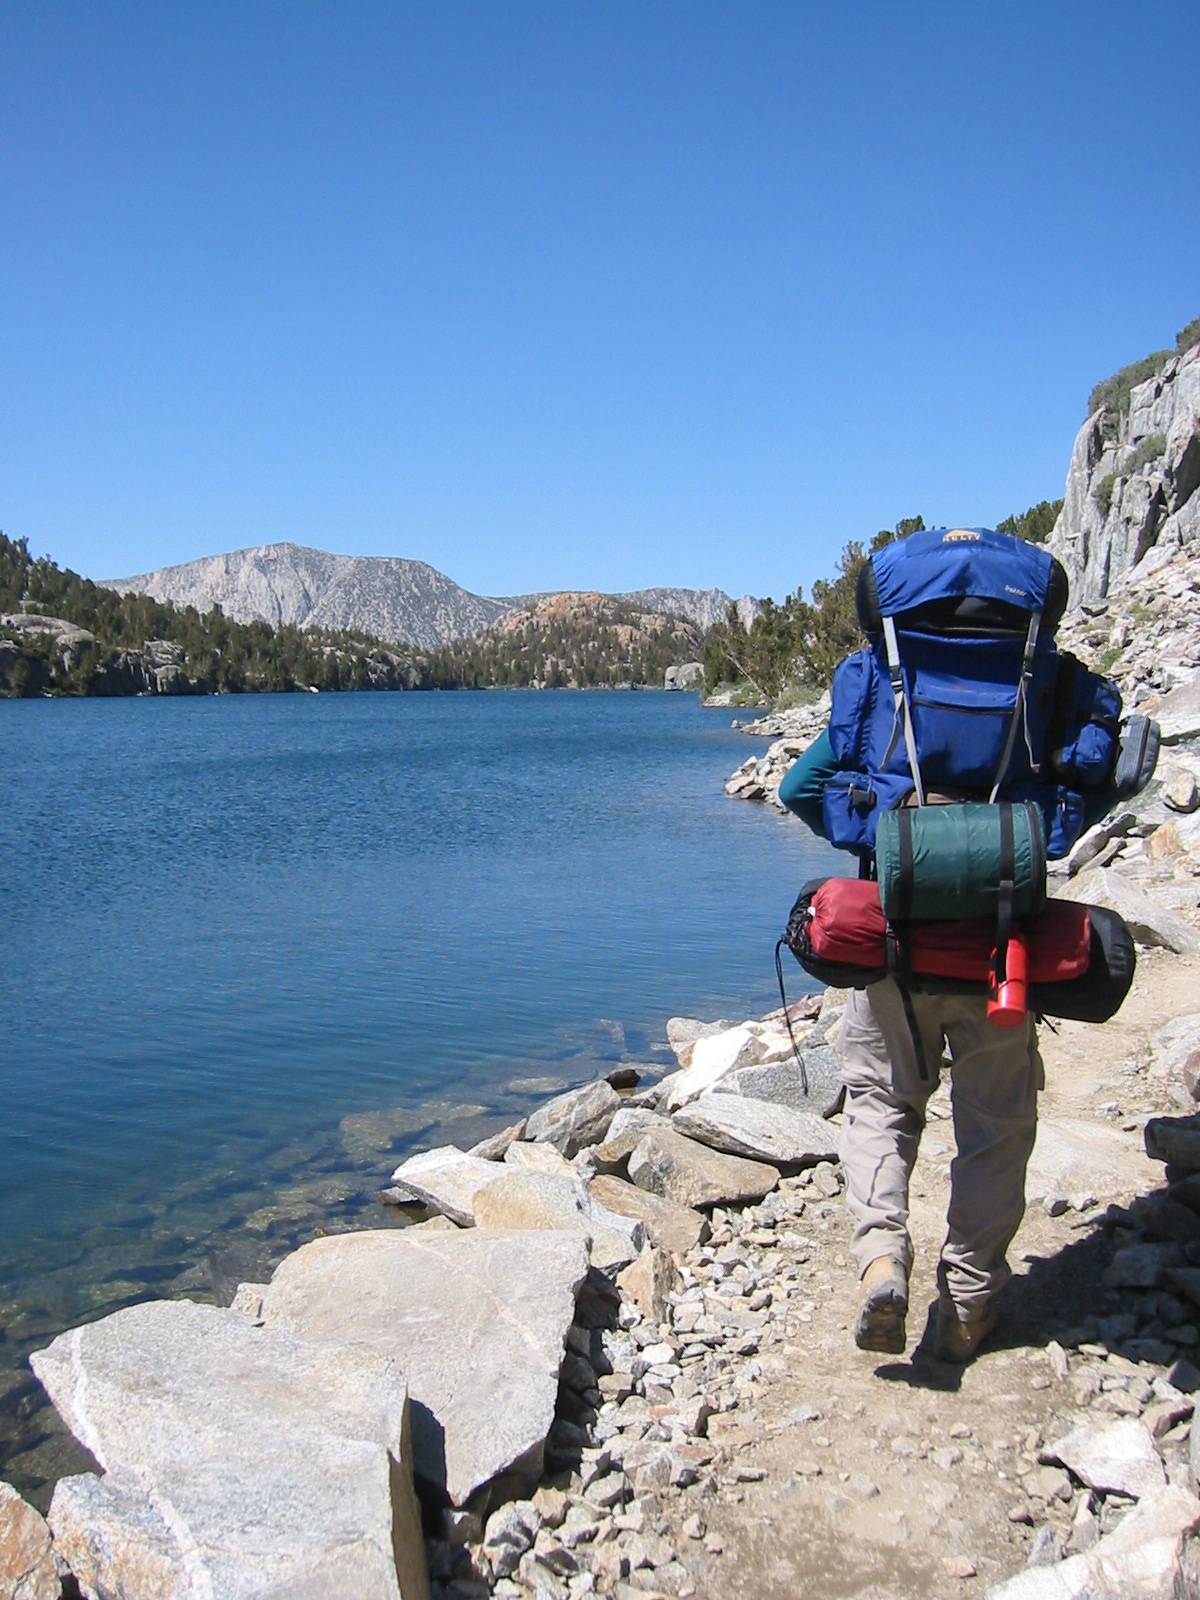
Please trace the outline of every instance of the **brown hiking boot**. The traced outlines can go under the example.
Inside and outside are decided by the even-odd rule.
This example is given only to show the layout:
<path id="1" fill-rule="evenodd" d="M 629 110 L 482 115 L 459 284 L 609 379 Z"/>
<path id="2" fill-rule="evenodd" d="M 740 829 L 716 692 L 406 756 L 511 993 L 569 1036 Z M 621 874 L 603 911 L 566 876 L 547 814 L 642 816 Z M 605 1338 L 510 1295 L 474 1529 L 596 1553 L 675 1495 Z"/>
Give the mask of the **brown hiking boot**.
<path id="1" fill-rule="evenodd" d="M 890 1256 L 880 1256 L 869 1264 L 862 1278 L 863 1295 L 854 1334 L 856 1346 L 867 1351 L 890 1354 L 902 1354 L 906 1343 L 905 1322 L 908 1304 L 908 1273 L 902 1261 Z"/>
<path id="2" fill-rule="evenodd" d="M 970 1362 L 997 1325 L 998 1315 L 995 1310 L 987 1309 L 977 1316 L 964 1319 L 951 1299 L 944 1297 L 938 1301 L 935 1353 L 937 1359 L 949 1363 L 964 1365 Z"/>

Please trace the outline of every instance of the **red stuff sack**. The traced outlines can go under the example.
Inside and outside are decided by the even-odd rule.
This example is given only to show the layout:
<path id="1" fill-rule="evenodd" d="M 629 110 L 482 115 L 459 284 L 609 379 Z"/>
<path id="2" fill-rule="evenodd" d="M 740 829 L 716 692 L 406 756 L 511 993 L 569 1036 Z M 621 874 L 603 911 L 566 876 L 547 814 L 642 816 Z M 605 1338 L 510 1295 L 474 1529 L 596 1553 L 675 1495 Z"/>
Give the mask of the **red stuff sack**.
<path id="1" fill-rule="evenodd" d="M 904 964 L 906 985 L 915 992 L 988 993 L 996 934 L 995 920 L 913 923 L 891 931 L 879 903 L 878 884 L 867 880 L 828 878 L 807 883 L 792 910 L 784 940 L 804 969 L 828 986 L 861 988 L 880 980 Z M 1127 929 L 1116 913 L 1067 901 L 1049 900 L 1041 912 L 1021 922 L 1029 954 L 1030 1009 L 1044 1015 L 1100 1022 L 1115 1014 L 1132 984 L 1135 952 Z"/>

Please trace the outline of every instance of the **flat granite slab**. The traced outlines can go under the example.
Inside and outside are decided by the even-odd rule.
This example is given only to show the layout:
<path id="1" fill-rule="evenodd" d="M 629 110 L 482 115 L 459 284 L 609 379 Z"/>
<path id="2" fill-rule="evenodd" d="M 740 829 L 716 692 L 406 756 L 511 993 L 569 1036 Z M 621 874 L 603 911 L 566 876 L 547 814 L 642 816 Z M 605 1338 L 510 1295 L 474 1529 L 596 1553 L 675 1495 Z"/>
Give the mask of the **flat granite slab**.
<path id="1" fill-rule="evenodd" d="M 544 1441 L 553 1421 L 565 1337 L 573 1319 L 576 1293 L 588 1271 L 587 1237 L 579 1232 L 471 1230 L 458 1231 L 376 1230 L 319 1238 L 281 1262 L 262 1300 L 267 1326 L 283 1327 L 304 1339 L 341 1345 L 353 1341 L 393 1361 L 406 1376 L 413 1407 L 414 1459 L 417 1474 L 459 1506 L 500 1472 L 540 1474 Z"/>
<path id="2" fill-rule="evenodd" d="M 105 1470 L 64 1479 L 56 1487 L 48 1519 L 57 1546 L 87 1593 L 189 1600 L 204 1594 L 228 1600 L 314 1600 L 338 1593 L 382 1600 L 428 1600 L 424 1546 L 411 1475 L 408 1397 L 401 1369 L 360 1344 L 331 1350 L 299 1340 L 282 1327 L 263 1328 L 242 1313 L 181 1300 L 136 1305 L 60 1336 L 30 1361 L 62 1417 Z"/>

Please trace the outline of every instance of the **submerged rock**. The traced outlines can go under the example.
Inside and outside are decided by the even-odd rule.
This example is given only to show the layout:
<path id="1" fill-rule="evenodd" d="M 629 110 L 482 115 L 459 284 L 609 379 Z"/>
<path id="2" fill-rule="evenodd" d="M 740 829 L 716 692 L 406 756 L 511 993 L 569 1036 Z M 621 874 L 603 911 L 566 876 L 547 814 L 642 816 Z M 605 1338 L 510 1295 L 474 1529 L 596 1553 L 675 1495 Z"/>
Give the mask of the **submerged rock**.
<path id="1" fill-rule="evenodd" d="M 263 1302 L 266 1321 L 308 1339 L 338 1346 L 352 1340 L 394 1361 L 406 1377 L 413 1402 L 414 1461 L 417 1474 L 459 1506 L 496 1475 L 510 1471 L 536 1479 L 554 1412 L 565 1335 L 573 1320 L 575 1296 L 589 1269 L 583 1235 L 560 1232 L 500 1232 L 474 1228 L 453 1233 L 380 1230 L 316 1239 L 286 1259 L 277 1270 Z"/>
<path id="2" fill-rule="evenodd" d="M 353 1160 L 364 1163 L 373 1163 L 390 1152 L 402 1140 L 430 1128 L 458 1120 L 472 1118 L 483 1113 L 485 1107 L 445 1102 L 433 1102 L 419 1107 L 395 1107 L 348 1114 L 339 1122 L 339 1132 L 342 1145 Z"/>
<path id="3" fill-rule="evenodd" d="M 190 1599 L 201 1593 L 241 1600 L 260 1596 L 346 1594 L 425 1600 L 428 1588 L 418 1513 L 411 1478 L 408 1395 L 402 1371 L 359 1343 L 321 1349 L 278 1327 L 263 1328 L 236 1312 L 182 1301 L 137 1305 L 61 1336 L 32 1358 L 32 1365 L 69 1427 L 102 1466 L 105 1475 L 66 1478 L 56 1488 L 48 1519 L 58 1548 L 88 1593 Z"/>

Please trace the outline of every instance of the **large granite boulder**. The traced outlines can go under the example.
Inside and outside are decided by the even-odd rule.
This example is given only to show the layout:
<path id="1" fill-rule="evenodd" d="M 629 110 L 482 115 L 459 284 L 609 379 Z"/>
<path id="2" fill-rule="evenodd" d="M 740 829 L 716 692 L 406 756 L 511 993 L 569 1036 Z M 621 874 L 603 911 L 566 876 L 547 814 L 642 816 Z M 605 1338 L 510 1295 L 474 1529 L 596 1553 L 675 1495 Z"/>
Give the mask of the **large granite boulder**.
<path id="1" fill-rule="evenodd" d="M 570 1179 L 574 1177 L 576 1171 L 571 1164 L 553 1144 L 521 1140 L 512 1142 L 502 1158 L 505 1166 L 519 1170 L 537 1172 Z"/>
<path id="2" fill-rule="evenodd" d="M 1136 942 L 1149 947 L 1162 947 L 1174 953 L 1200 952 L 1200 935 L 1168 906 L 1117 870 L 1092 867 L 1084 870 L 1057 892 L 1058 897 L 1108 907 L 1125 919 Z"/>
<path id="3" fill-rule="evenodd" d="M 687 1207 L 698 1208 L 758 1201 L 777 1185 L 780 1172 L 773 1166 L 720 1153 L 669 1128 L 649 1131 L 629 1157 L 629 1177 L 638 1187 Z"/>
<path id="4" fill-rule="evenodd" d="M 722 1019 L 707 1023 L 698 1019 L 675 1017 L 669 1019 L 666 1025 L 667 1041 L 675 1055 L 680 1068 L 686 1068 L 691 1064 L 693 1048 L 699 1039 L 718 1035 L 727 1032 L 738 1025 L 732 1021 Z"/>
<path id="5" fill-rule="evenodd" d="M 697 1098 L 730 1073 L 742 1067 L 758 1064 L 766 1052 L 764 1042 L 747 1022 L 722 1032 L 698 1038 L 692 1046 L 689 1065 L 663 1079 L 660 1087 L 662 1094 L 661 1104 L 667 1111 L 673 1111 Z"/>
<path id="6" fill-rule="evenodd" d="M 461 1227 L 470 1227 L 473 1221 L 473 1201 L 479 1189 L 496 1180 L 500 1170 L 495 1161 L 468 1154 L 452 1146 L 445 1146 L 413 1156 L 396 1168 L 392 1175 L 390 1189 L 384 1192 L 384 1197 L 396 1203 L 418 1203 L 448 1217 Z"/>
<path id="7" fill-rule="evenodd" d="M 805 1166 L 837 1157 L 837 1135 L 830 1122 L 812 1112 L 796 1111 L 786 1106 L 713 1091 L 678 1111 L 671 1121 L 678 1132 L 728 1154 L 792 1166 Z"/>
<path id="8" fill-rule="evenodd" d="M 1114 1197 L 1135 1194 L 1151 1186 L 1157 1176 L 1144 1157 L 1120 1130 L 1096 1119 L 1071 1118 L 1047 1115 L 1039 1117 L 1036 1141 L 1027 1171 L 1026 1192 L 1031 1203 L 1086 1193 Z"/>
<path id="9" fill-rule="evenodd" d="M 7 1483 L 0 1481 L 0 1600 L 60 1600 L 61 1585 L 57 1575 L 49 1530 L 43 1517 Z"/>
<path id="10" fill-rule="evenodd" d="M 1137 1418 L 1122 1418 L 1116 1421 L 1101 1423 L 1085 1422 L 1043 1448 L 1038 1458 L 1042 1461 L 1066 1466 L 1087 1487 L 1106 1494 L 1119 1494 L 1135 1500 L 1166 1483 L 1165 1470 L 1149 1429 Z"/>
<path id="11" fill-rule="evenodd" d="M 528 1140 L 544 1141 L 553 1145 L 567 1158 L 572 1157 L 582 1149 L 602 1141 L 615 1113 L 621 1105 L 621 1097 L 606 1080 L 602 1079 L 558 1096 L 541 1106 L 529 1117 L 525 1135 Z"/>
<path id="12" fill-rule="evenodd" d="M 309 1340 L 340 1347 L 351 1340 L 395 1362 L 406 1378 L 413 1405 L 414 1463 L 419 1478 L 459 1506 L 501 1472 L 537 1480 L 546 1436 L 553 1422 L 564 1341 L 574 1315 L 575 1296 L 588 1271 L 588 1249 L 582 1233 L 472 1229 L 455 1232 L 367 1231 L 316 1239 L 283 1261 L 263 1298 L 266 1322 Z"/>
<path id="13" fill-rule="evenodd" d="M 670 1119 L 648 1108 L 622 1107 L 616 1114 L 602 1143 L 590 1148 L 587 1155 L 595 1172 L 614 1174 L 624 1173 L 630 1154 L 651 1127 L 662 1129 L 670 1126 Z"/>
<path id="14" fill-rule="evenodd" d="M 1180 1173 L 1200 1172 L 1200 1113 L 1187 1116 L 1171 1117 L 1162 1116 L 1150 1118 L 1144 1126 L 1144 1141 L 1147 1154 L 1154 1160 L 1162 1161 Z"/>
<path id="15" fill-rule="evenodd" d="M 1196 674 L 1192 679 L 1169 692 L 1155 704 L 1152 714 L 1159 723 L 1163 743 L 1169 745 L 1200 737 L 1200 674 Z"/>
<path id="16" fill-rule="evenodd" d="M 591 1264 L 599 1270 L 617 1270 L 635 1259 L 646 1243 L 646 1228 L 639 1219 L 622 1216 L 607 1210 L 569 1170 L 566 1175 L 546 1171 L 514 1169 L 501 1174 L 497 1181 L 481 1190 L 475 1198 L 475 1224 L 481 1229 L 579 1232 L 586 1238 Z"/>
<path id="17" fill-rule="evenodd" d="M 1197 1592 L 1198 1562 L 1193 1538 L 1200 1524 L 1200 1501 L 1180 1486 L 1153 1488 L 1115 1527 L 1086 1551 L 1050 1565 L 1034 1566 L 988 1589 L 987 1600 L 1180 1600 Z"/>
<path id="18" fill-rule="evenodd" d="M 708 1238 L 710 1230 L 709 1220 L 698 1211 L 626 1182 L 615 1176 L 601 1174 L 593 1178 L 588 1185 L 590 1195 L 611 1213 L 642 1222 L 651 1243 L 681 1255 Z"/>
<path id="19" fill-rule="evenodd" d="M 30 1362 L 70 1429 L 104 1469 L 104 1475 L 67 1478 L 57 1486 L 48 1517 L 57 1547 L 89 1594 L 160 1600 L 194 1600 L 198 1594 L 237 1600 L 352 1594 L 390 1600 L 427 1600 L 428 1583 L 410 1460 L 408 1395 L 401 1369 L 360 1343 L 346 1343 L 333 1350 L 307 1343 L 281 1327 L 264 1328 L 237 1312 L 181 1301 L 140 1304 L 62 1335 Z"/>
<path id="20" fill-rule="evenodd" d="M 801 1050 L 801 1057 L 741 1068 L 728 1074 L 714 1085 L 713 1092 L 758 1100 L 823 1117 L 830 1115 L 838 1104 L 843 1086 L 839 1060 L 834 1050 L 826 1044 Z"/>

